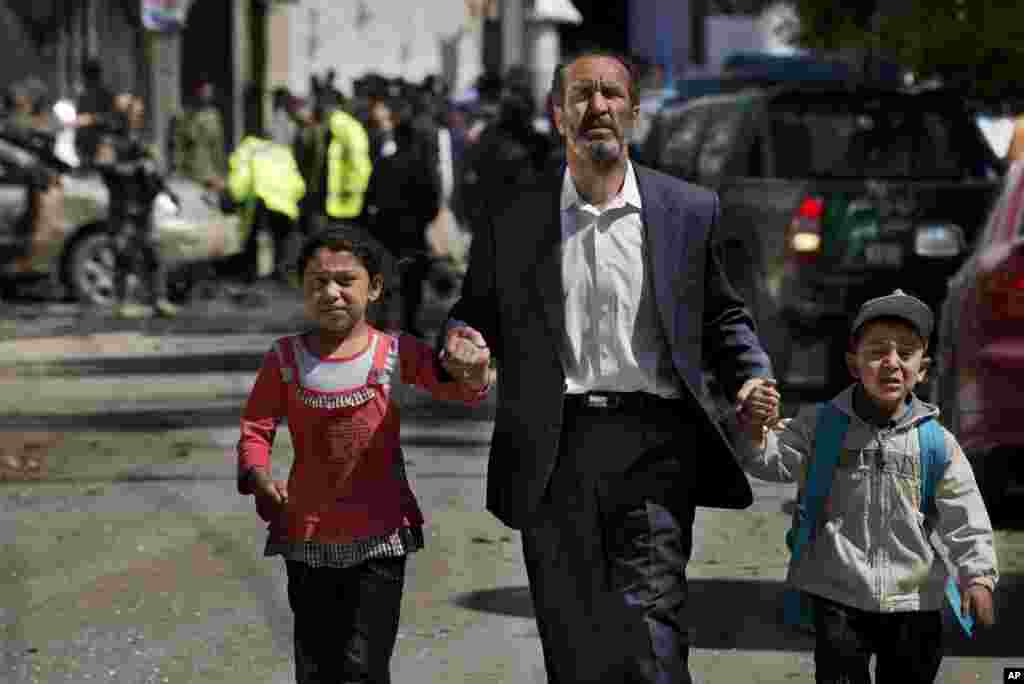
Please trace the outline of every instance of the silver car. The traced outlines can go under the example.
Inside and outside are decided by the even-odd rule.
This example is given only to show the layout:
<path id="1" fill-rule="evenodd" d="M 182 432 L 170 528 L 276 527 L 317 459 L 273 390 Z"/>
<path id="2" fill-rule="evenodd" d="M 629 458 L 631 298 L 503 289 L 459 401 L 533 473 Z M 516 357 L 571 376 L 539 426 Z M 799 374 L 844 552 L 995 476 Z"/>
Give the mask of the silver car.
<path id="1" fill-rule="evenodd" d="M 56 156 L 52 138 L 25 136 L 0 124 L 0 277 L 8 279 L 55 277 L 74 299 L 97 306 L 114 303 L 114 252 L 105 227 L 109 204 L 109 192 L 96 171 L 72 167 Z M 208 201 L 200 184 L 184 178 L 170 177 L 166 183 L 181 201 L 179 206 L 157 201 L 153 216 L 158 249 L 172 279 L 191 265 L 211 262 L 241 253 L 243 244 L 237 215 L 222 212 L 215 202 Z"/>

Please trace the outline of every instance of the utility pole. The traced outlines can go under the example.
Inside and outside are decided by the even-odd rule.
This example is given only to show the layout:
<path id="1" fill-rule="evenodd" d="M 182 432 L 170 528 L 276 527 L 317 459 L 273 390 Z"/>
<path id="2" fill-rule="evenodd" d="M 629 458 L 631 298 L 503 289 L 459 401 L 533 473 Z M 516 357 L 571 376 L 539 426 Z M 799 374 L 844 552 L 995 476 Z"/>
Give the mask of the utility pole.
<path id="1" fill-rule="evenodd" d="M 524 0 L 501 0 L 500 7 L 501 33 L 501 55 L 502 73 L 507 72 L 510 67 L 525 64 L 525 15 Z"/>
<path id="2" fill-rule="evenodd" d="M 693 64 L 704 67 L 707 63 L 706 28 L 707 18 L 709 11 L 709 0 L 690 0 L 690 60 Z"/>

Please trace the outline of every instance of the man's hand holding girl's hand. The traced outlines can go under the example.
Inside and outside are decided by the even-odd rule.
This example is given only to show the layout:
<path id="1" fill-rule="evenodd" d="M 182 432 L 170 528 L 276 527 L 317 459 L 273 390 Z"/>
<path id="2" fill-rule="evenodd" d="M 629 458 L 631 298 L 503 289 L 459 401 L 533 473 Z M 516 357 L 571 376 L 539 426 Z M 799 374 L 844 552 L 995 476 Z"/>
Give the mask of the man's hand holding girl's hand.
<path id="1" fill-rule="evenodd" d="M 770 378 L 754 378 L 747 381 L 738 394 L 736 406 L 737 420 L 742 430 L 746 432 L 752 443 L 760 447 L 764 445 L 766 430 L 773 427 L 779 422 L 781 397 L 777 389 L 775 380 Z"/>
<path id="2" fill-rule="evenodd" d="M 481 389 L 490 383 L 490 351 L 485 340 L 479 332 L 468 326 L 451 327 L 447 334 L 445 346 L 442 352 L 442 363 L 447 371 L 456 381 L 466 384 L 475 389 Z"/>

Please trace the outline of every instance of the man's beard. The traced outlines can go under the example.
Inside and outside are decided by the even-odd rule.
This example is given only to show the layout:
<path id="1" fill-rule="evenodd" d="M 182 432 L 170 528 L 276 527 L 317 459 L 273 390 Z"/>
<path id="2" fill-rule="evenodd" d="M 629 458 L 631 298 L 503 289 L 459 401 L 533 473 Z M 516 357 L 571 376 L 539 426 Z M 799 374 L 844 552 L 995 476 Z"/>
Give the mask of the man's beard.
<path id="1" fill-rule="evenodd" d="M 619 161 L 626 155 L 626 141 L 628 134 L 628 130 L 615 129 L 617 134 L 607 138 L 590 139 L 582 132 L 585 127 L 577 137 L 577 146 L 581 151 L 585 151 L 593 163 L 600 165 L 606 165 Z"/>
<path id="2" fill-rule="evenodd" d="M 611 140 L 605 140 L 587 141 L 585 145 L 589 151 L 592 161 L 598 164 L 605 164 L 617 161 L 621 158 L 624 146 L 616 138 Z"/>

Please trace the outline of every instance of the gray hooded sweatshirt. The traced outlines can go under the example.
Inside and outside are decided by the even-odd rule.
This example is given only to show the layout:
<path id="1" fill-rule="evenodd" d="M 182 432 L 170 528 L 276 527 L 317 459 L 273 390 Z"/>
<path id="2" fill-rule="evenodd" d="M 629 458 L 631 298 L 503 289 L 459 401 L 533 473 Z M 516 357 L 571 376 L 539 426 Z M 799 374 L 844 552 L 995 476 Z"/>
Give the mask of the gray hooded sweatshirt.
<path id="1" fill-rule="evenodd" d="M 800 560 L 789 565 L 788 581 L 798 589 L 862 610 L 876 612 L 935 610 L 942 608 L 947 567 L 929 540 L 933 531 L 948 550 L 948 558 L 962 590 L 974 582 L 993 590 L 998 577 L 992 526 L 970 465 L 954 436 L 943 427 L 948 464 L 936 486 L 936 512 L 927 517 L 921 512 L 920 449 L 916 425 L 939 414 L 936 407 L 911 396 L 909 410 L 893 425 L 883 428 L 870 424 L 853 412 L 853 387 L 849 387 L 830 402 L 851 418 L 830 490 L 811 542 L 802 550 Z M 743 467 L 756 478 L 779 482 L 796 482 L 803 491 L 809 461 L 813 459 L 818 406 L 809 406 L 779 429 L 769 432 L 765 449 L 738 449 Z"/>

